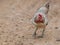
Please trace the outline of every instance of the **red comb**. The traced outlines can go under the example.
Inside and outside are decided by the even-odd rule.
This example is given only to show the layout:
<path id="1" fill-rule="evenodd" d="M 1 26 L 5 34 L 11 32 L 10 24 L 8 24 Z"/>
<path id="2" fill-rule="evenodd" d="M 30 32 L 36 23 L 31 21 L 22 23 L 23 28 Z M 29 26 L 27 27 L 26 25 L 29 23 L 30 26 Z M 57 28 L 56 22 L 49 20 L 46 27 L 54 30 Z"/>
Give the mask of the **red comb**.
<path id="1" fill-rule="evenodd" d="M 40 14 L 38 14 L 38 16 L 41 20 L 42 19 L 42 15 Z"/>

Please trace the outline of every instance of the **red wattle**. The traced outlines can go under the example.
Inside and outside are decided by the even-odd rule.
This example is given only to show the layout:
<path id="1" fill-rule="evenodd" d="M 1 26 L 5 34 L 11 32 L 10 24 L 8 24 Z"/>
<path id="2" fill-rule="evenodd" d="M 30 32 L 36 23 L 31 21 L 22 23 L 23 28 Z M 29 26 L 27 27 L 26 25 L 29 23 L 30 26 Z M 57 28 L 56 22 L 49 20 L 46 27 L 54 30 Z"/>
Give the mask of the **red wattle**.
<path id="1" fill-rule="evenodd" d="M 42 15 L 38 14 L 37 19 L 35 19 L 35 23 L 43 23 L 44 22 L 42 18 Z"/>

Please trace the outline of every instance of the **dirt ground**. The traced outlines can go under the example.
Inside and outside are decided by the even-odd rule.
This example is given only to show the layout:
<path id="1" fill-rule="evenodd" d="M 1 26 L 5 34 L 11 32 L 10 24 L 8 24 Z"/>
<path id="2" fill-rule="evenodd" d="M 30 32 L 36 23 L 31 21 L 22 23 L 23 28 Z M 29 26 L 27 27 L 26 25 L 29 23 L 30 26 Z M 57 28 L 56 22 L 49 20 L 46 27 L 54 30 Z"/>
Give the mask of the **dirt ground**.
<path id="1" fill-rule="evenodd" d="M 49 22 L 47 27 L 46 28 L 44 38 L 38 38 L 34 39 L 32 36 L 33 33 L 35 28 L 34 26 L 30 21 L 34 14 L 37 10 L 39 8 L 48 0 L 0 0 L 0 45 L 60 45 L 60 40 L 59 42 L 60 38 L 60 0 L 51 0 L 51 2 L 49 12 L 47 16 L 48 16 L 48 18 Z M 56 41 L 57 40 L 59 41 Z"/>

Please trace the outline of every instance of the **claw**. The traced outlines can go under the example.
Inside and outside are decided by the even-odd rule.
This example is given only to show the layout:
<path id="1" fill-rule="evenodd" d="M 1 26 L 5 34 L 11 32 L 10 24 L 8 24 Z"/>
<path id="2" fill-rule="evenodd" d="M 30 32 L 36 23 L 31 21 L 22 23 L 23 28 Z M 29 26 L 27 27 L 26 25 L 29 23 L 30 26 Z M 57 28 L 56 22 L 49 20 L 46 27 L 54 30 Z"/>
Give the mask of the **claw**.
<path id="1" fill-rule="evenodd" d="M 33 35 L 34 40 L 36 37 L 36 35 Z"/>
<path id="2" fill-rule="evenodd" d="M 36 34 L 35 32 L 32 36 L 35 38 L 36 38 Z"/>
<path id="3" fill-rule="evenodd" d="M 38 38 L 43 38 L 43 36 L 38 36 Z"/>

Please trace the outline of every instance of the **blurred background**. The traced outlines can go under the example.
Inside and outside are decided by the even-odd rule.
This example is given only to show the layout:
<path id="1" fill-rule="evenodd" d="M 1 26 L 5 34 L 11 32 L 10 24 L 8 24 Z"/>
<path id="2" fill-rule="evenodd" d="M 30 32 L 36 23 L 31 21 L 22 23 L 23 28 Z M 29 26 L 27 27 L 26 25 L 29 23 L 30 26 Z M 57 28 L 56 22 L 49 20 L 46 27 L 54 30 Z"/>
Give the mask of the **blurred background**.
<path id="1" fill-rule="evenodd" d="M 44 3 L 48 1 L 46 0 L 0 0 L 0 45 L 60 45 L 60 41 L 56 41 L 56 40 L 60 40 L 60 0 L 51 0 L 51 2 L 49 12 L 47 16 L 48 16 L 48 18 L 49 22 L 47 27 L 46 28 L 44 38 L 41 38 L 33 39 L 32 35 L 34 31 L 35 27 L 32 25 L 30 21 L 34 14 L 37 10 L 39 8 L 42 6 L 43 6 Z"/>

